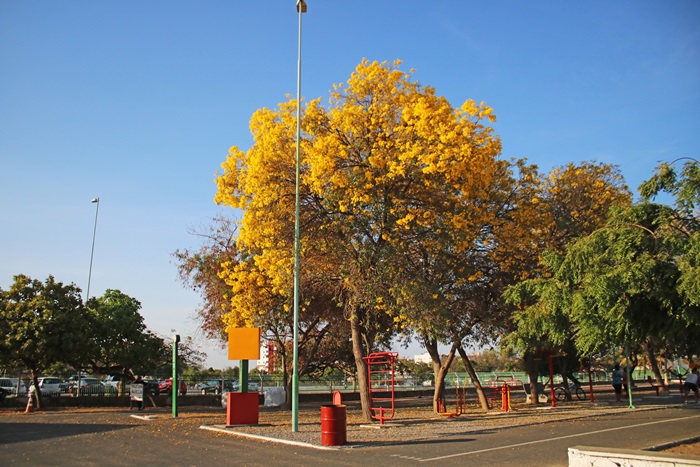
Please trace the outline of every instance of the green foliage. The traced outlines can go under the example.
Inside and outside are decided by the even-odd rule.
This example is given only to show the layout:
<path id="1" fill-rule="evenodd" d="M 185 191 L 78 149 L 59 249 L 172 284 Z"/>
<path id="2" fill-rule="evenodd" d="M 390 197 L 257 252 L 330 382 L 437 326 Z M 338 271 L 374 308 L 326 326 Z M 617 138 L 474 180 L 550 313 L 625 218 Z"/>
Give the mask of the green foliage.
<path id="1" fill-rule="evenodd" d="M 90 331 L 86 338 L 88 352 L 83 354 L 88 358 L 84 365 L 95 373 L 149 374 L 157 371 L 158 367 L 167 362 L 170 352 L 162 338 L 155 335 L 147 329 L 142 316 L 139 312 L 141 305 L 139 301 L 119 291 L 110 289 L 101 297 L 88 299 L 87 308 L 90 318 Z"/>
<path id="2" fill-rule="evenodd" d="M 8 291 L 0 289 L 0 364 L 10 367 L 30 370 L 35 376 L 40 373 L 58 376 L 69 376 L 77 370 L 85 370 L 97 374 L 159 374 L 169 370 L 172 360 L 172 345 L 148 330 L 139 311 L 141 306 L 137 300 L 117 290 L 107 290 L 103 297 L 89 299 L 87 306 L 83 305 L 79 289 L 72 284 L 65 286 L 50 276 L 44 283 L 19 274 Z M 200 365 L 204 355 L 194 350 L 191 341 L 187 339 L 180 345 L 183 367 Z"/>
<path id="3" fill-rule="evenodd" d="M 697 327 L 699 318 L 698 220 L 695 210 L 699 205 L 698 174 L 696 162 L 687 164 L 680 178 L 668 164 L 661 165 L 653 178 L 639 187 L 645 201 L 628 207 L 619 207 L 613 211 L 606 225 L 570 243 L 563 254 L 548 254 L 542 263 L 552 272 L 550 277 L 523 282 L 508 290 L 504 297 L 521 308 L 513 319 L 518 327 L 516 333 L 508 338 L 508 344 L 518 348 L 531 348 L 538 341 L 562 346 L 570 339 L 582 355 L 588 355 L 626 344 L 635 345 L 645 342 L 664 342 L 667 349 L 678 348 L 688 342 L 689 332 Z M 675 207 L 651 203 L 648 199 L 664 190 L 677 196 Z M 699 348 L 695 346 L 685 347 L 691 354 Z"/>
<path id="4" fill-rule="evenodd" d="M 397 373 L 409 374 L 411 375 L 432 374 L 432 367 L 429 363 L 416 362 L 411 359 L 399 359 L 396 363 L 396 369 Z"/>
<path id="5" fill-rule="evenodd" d="M 469 356 L 470 360 L 475 371 L 482 372 L 505 371 L 520 371 L 522 366 L 520 359 L 508 354 L 505 350 L 498 351 L 493 349 L 486 349 L 479 353 Z M 464 369 L 453 365 L 450 371 L 467 371 Z"/>
<path id="6" fill-rule="evenodd" d="M 676 209 L 681 216 L 689 219 L 694 217 L 697 224 L 697 211 L 700 207 L 700 164 L 697 160 L 690 158 L 680 158 L 671 163 L 665 163 L 658 166 L 655 173 L 650 180 L 646 181 L 640 185 L 639 190 L 643 199 L 646 203 L 663 192 L 670 194 L 674 197 Z M 679 175 L 674 165 L 676 161 L 687 159 Z"/>
<path id="7" fill-rule="evenodd" d="M 0 361 L 7 365 L 27 368 L 35 375 L 39 372 L 59 362 L 73 364 L 83 351 L 84 339 L 89 322 L 80 297 L 80 289 L 73 284 L 67 285 L 55 281 L 54 276 L 49 276 L 44 283 L 30 278 L 24 275 L 16 275 L 10 289 L 5 291 L 0 288 Z"/>
<path id="8" fill-rule="evenodd" d="M 700 306 L 700 232 L 696 232 L 688 239 L 688 249 L 679 261 L 679 268 L 681 275 L 678 286 L 679 291 L 690 306 L 696 309 Z"/>

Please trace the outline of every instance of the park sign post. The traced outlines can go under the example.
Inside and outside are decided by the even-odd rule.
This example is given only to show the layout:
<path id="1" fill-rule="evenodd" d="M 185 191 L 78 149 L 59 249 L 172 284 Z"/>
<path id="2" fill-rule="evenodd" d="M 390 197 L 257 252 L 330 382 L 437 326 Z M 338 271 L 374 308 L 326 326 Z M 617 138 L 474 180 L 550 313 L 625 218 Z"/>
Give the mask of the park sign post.
<path id="1" fill-rule="evenodd" d="M 258 423 L 258 393 L 248 394 L 248 361 L 260 359 L 260 328 L 230 328 L 228 343 L 228 360 L 240 360 L 240 393 L 228 392 L 225 397 L 228 397 L 227 406 L 227 426 Z"/>

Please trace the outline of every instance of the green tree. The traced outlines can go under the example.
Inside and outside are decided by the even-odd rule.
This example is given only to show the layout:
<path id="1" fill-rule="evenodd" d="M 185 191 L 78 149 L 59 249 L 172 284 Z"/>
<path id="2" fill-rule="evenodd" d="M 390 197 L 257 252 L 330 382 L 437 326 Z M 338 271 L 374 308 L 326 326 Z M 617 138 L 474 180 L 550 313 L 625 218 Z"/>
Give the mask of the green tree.
<path id="1" fill-rule="evenodd" d="M 57 363 L 62 362 L 77 365 L 84 351 L 85 337 L 89 328 L 89 321 L 80 296 L 80 289 L 73 284 L 67 285 L 55 281 L 54 276 L 49 276 L 43 283 L 23 275 L 16 275 L 11 287 L 7 290 L 0 289 L 0 361 L 7 365 L 24 367 L 30 371 L 33 383 L 38 387 L 38 376 L 45 369 Z M 39 408 L 41 403 L 39 395 Z"/>
<path id="2" fill-rule="evenodd" d="M 568 304 L 550 302 L 546 313 L 541 309 L 539 300 L 552 299 L 542 287 L 560 266 L 567 247 L 578 238 L 589 235 L 605 225 L 612 207 L 629 205 L 631 196 L 617 167 L 611 165 L 593 162 L 584 162 L 555 168 L 546 179 L 538 198 L 544 212 L 540 218 L 542 222 L 536 230 L 542 241 L 536 248 L 529 249 L 530 257 L 524 260 L 528 273 L 515 282 L 509 283 L 506 296 L 507 301 L 518 306 L 520 311 L 514 310 L 510 329 L 505 333 L 504 346 L 518 351 L 522 357 L 531 380 L 536 380 L 539 370 L 537 361 L 552 351 L 559 352 L 574 349 L 572 326 L 565 308 Z M 567 351 L 567 361 L 582 357 Z M 532 385 L 532 401 L 537 402 L 536 385 Z M 538 268 L 532 266 L 539 262 Z"/>
<path id="3" fill-rule="evenodd" d="M 140 302 L 118 290 L 108 289 L 103 296 L 89 299 L 86 306 L 91 321 L 91 331 L 87 337 L 85 368 L 99 374 L 119 374 L 130 378 L 134 373 L 143 374 L 152 372 L 164 359 L 164 341 L 148 330 L 139 311 L 141 307 Z"/>
<path id="4" fill-rule="evenodd" d="M 673 209 L 662 211 L 664 215 L 655 220 L 658 224 L 664 226 L 665 238 L 674 250 L 673 259 L 677 262 L 679 273 L 677 288 L 686 324 L 676 331 L 672 339 L 666 340 L 666 344 L 673 344 L 677 355 L 684 355 L 689 358 L 700 353 L 700 343 L 697 338 L 700 331 L 700 324 L 696 318 L 700 313 L 700 164 L 695 158 L 681 158 L 671 163 L 665 163 L 656 168 L 654 175 L 638 188 L 644 202 L 649 202 L 661 193 L 670 194 L 674 199 Z M 676 167 L 676 162 L 686 160 L 680 172 Z"/>
<path id="5" fill-rule="evenodd" d="M 119 389 L 120 394 L 124 389 L 124 381 L 132 378 L 138 374 L 170 374 L 172 365 L 172 341 L 159 336 L 147 328 L 143 317 L 140 313 L 141 305 L 138 300 L 125 294 L 118 290 L 108 289 L 103 296 L 90 299 L 86 305 L 89 321 L 89 329 L 82 354 L 83 358 L 79 368 L 89 370 L 93 373 L 119 375 L 123 377 Z M 205 355 L 197 351 L 190 337 L 186 336 L 179 344 L 179 365 L 183 370 L 191 366 L 197 367 L 204 361 Z"/>
<path id="6" fill-rule="evenodd" d="M 685 348 L 689 356 L 697 352 L 698 308 L 693 279 L 696 272 L 695 237 L 698 233 L 698 177 L 697 162 L 687 164 L 680 179 L 666 163 L 659 167 L 653 178 L 639 187 L 644 200 L 632 206 L 618 208 L 604 226 L 573 242 L 564 255 L 548 254 L 544 263 L 553 274 L 550 278 L 527 281 L 509 290 L 508 298 L 524 308 L 514 318 L 519 327 L 513 339 L 527 339 L 537 335 L 555 343 L 562 344 L 570 338 L 584 356 L 612 348 L 642 346 L 658 382 L 662 381 L 656 358 L 659 350 L 683 347 L 682 343 L 691 342 Z M 651 203 L 648 198 L 666 190 L 677 197 L 675 207 Z"/>

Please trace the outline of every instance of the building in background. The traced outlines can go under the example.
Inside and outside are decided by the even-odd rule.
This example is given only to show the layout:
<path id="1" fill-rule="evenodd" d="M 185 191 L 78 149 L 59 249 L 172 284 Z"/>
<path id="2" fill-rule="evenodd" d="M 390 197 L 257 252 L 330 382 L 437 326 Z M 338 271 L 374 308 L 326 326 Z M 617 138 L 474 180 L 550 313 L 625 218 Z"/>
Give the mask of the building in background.
<path id="1" fill-rule="evenodd" d="M 414 362 L 417 363 L 425 363 L 429 364 L 432 363 L 432 359 L 429 353 L 425 353 L 423 354 L 415 355 L 414 358 Z"/>
<path id="2" fill-rule="evenodd" d="M 260 372 L 264 372 L 269 374 L 274 372 L 274 367 L 275 347 L 274 342 L 269 342 L 263 342 L 260 348 L 260 357 L 257 363 L 256 367 Z"/>

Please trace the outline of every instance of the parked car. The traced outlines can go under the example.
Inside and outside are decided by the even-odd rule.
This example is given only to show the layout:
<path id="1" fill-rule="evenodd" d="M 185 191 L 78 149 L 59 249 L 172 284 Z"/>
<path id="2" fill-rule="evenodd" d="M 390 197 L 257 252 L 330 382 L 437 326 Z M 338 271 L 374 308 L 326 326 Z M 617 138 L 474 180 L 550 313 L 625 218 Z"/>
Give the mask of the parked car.
<path id="1" fill-rule="evenodd" d="M 38 380 L 38 385 L 42 396 L 60 396 L 62 393 L 61 385 L 62 381 L 61 379 L 54 377 L 40 377 Z"/>
<path id="2" fill-rule="evenodd" d="M 119 388 L 119 384 L 124 380 L 125 386 L 125 390 L 131 383 L 131 379 L 127 378 L 122 375 L 109 375 L 102 381 L 104 385 L 106 390 L 110 392 L 117 392 Z"/>
<path id="3" fill-rule="evenodd" d="M 168 378 L 163 380 L 159 384 L 159 389 L 160 393 L 170 394 L 172 389 L 172 379 Z M 179 391 L 181 395 L 186 395 L 187 391 L 187 387 L 185 383 L 181 380 L 179 384 Z"/>
<path id="4" fill-rule="evenodd" d="M 221 404 L 222 408 L 226 409 L 227 407 L 228 398 L 227 394 L 230 392 L 239 392 L 239 381 L 235 381 L 231 389 L 224 389 L 221 399 Z M 260 393 L 260 387 L 258 383 L 248 381 L 248 392 L 251 393 L 257 392 Z"/>
<path id="5" fill-rule="evenodd" d="M 0 387 L 7 392 L 7 395 L 24 396 L 27 394 L 26 387 L 23 381 L 14 378 L 2 377 L 0 380 Z"/>
<path id="6" fill-rule="evenodd" d="M 80 377 L 80 388 L 79 395 L 99 395 L 101 396 L 105 394 L 105 387 L 103 383 L 96 378 L 92 377 Z M 78 382 L 77 377 L 75 378 L 77 379 L 69 384 L 68 393 L 74 394 L 78 391 L 76 390 Z"/>
<path id="7" fill-rule="evenodd" d="M 217 394 L 221 394 L 221 380 L 210 380 L 197 384 L 196 389 L 203 394 L 212 393 Z"/>
<path id="8" fill-rule="evenodd" d="M 73 375 L 68 378 L 67 383 L 68 386 L 74 386 L 77 382 L 79 378 L 82 380 L 89 376 L 85 375 L 80 375 L 80 377 L 77 375 Z"/>
<path id="9" fill-rule="evenodd" d="M 5 398 L 9 393 L 10 392 L 1 387 L 0 388 L 0 401 L 4 400 Z"/>
<path id="10" fill-rule="evenodd" d="M 246 392 L 260 392 L 260 386 L 257 382 L 249 381 L 248 382 L 248 391 Z M 239 381 L 235 381 L 232 386 L 231 391 L 236 392 L 240 391 L 240 385 Z"/>
<path id="11" fill-rule="evenodd" d="M 143 379 L 144 389 L 144 393 L 148 395 L 154 396 L 158 396 L 160 394 L 159 383 L 157 380 L 149 379 Z"/>

